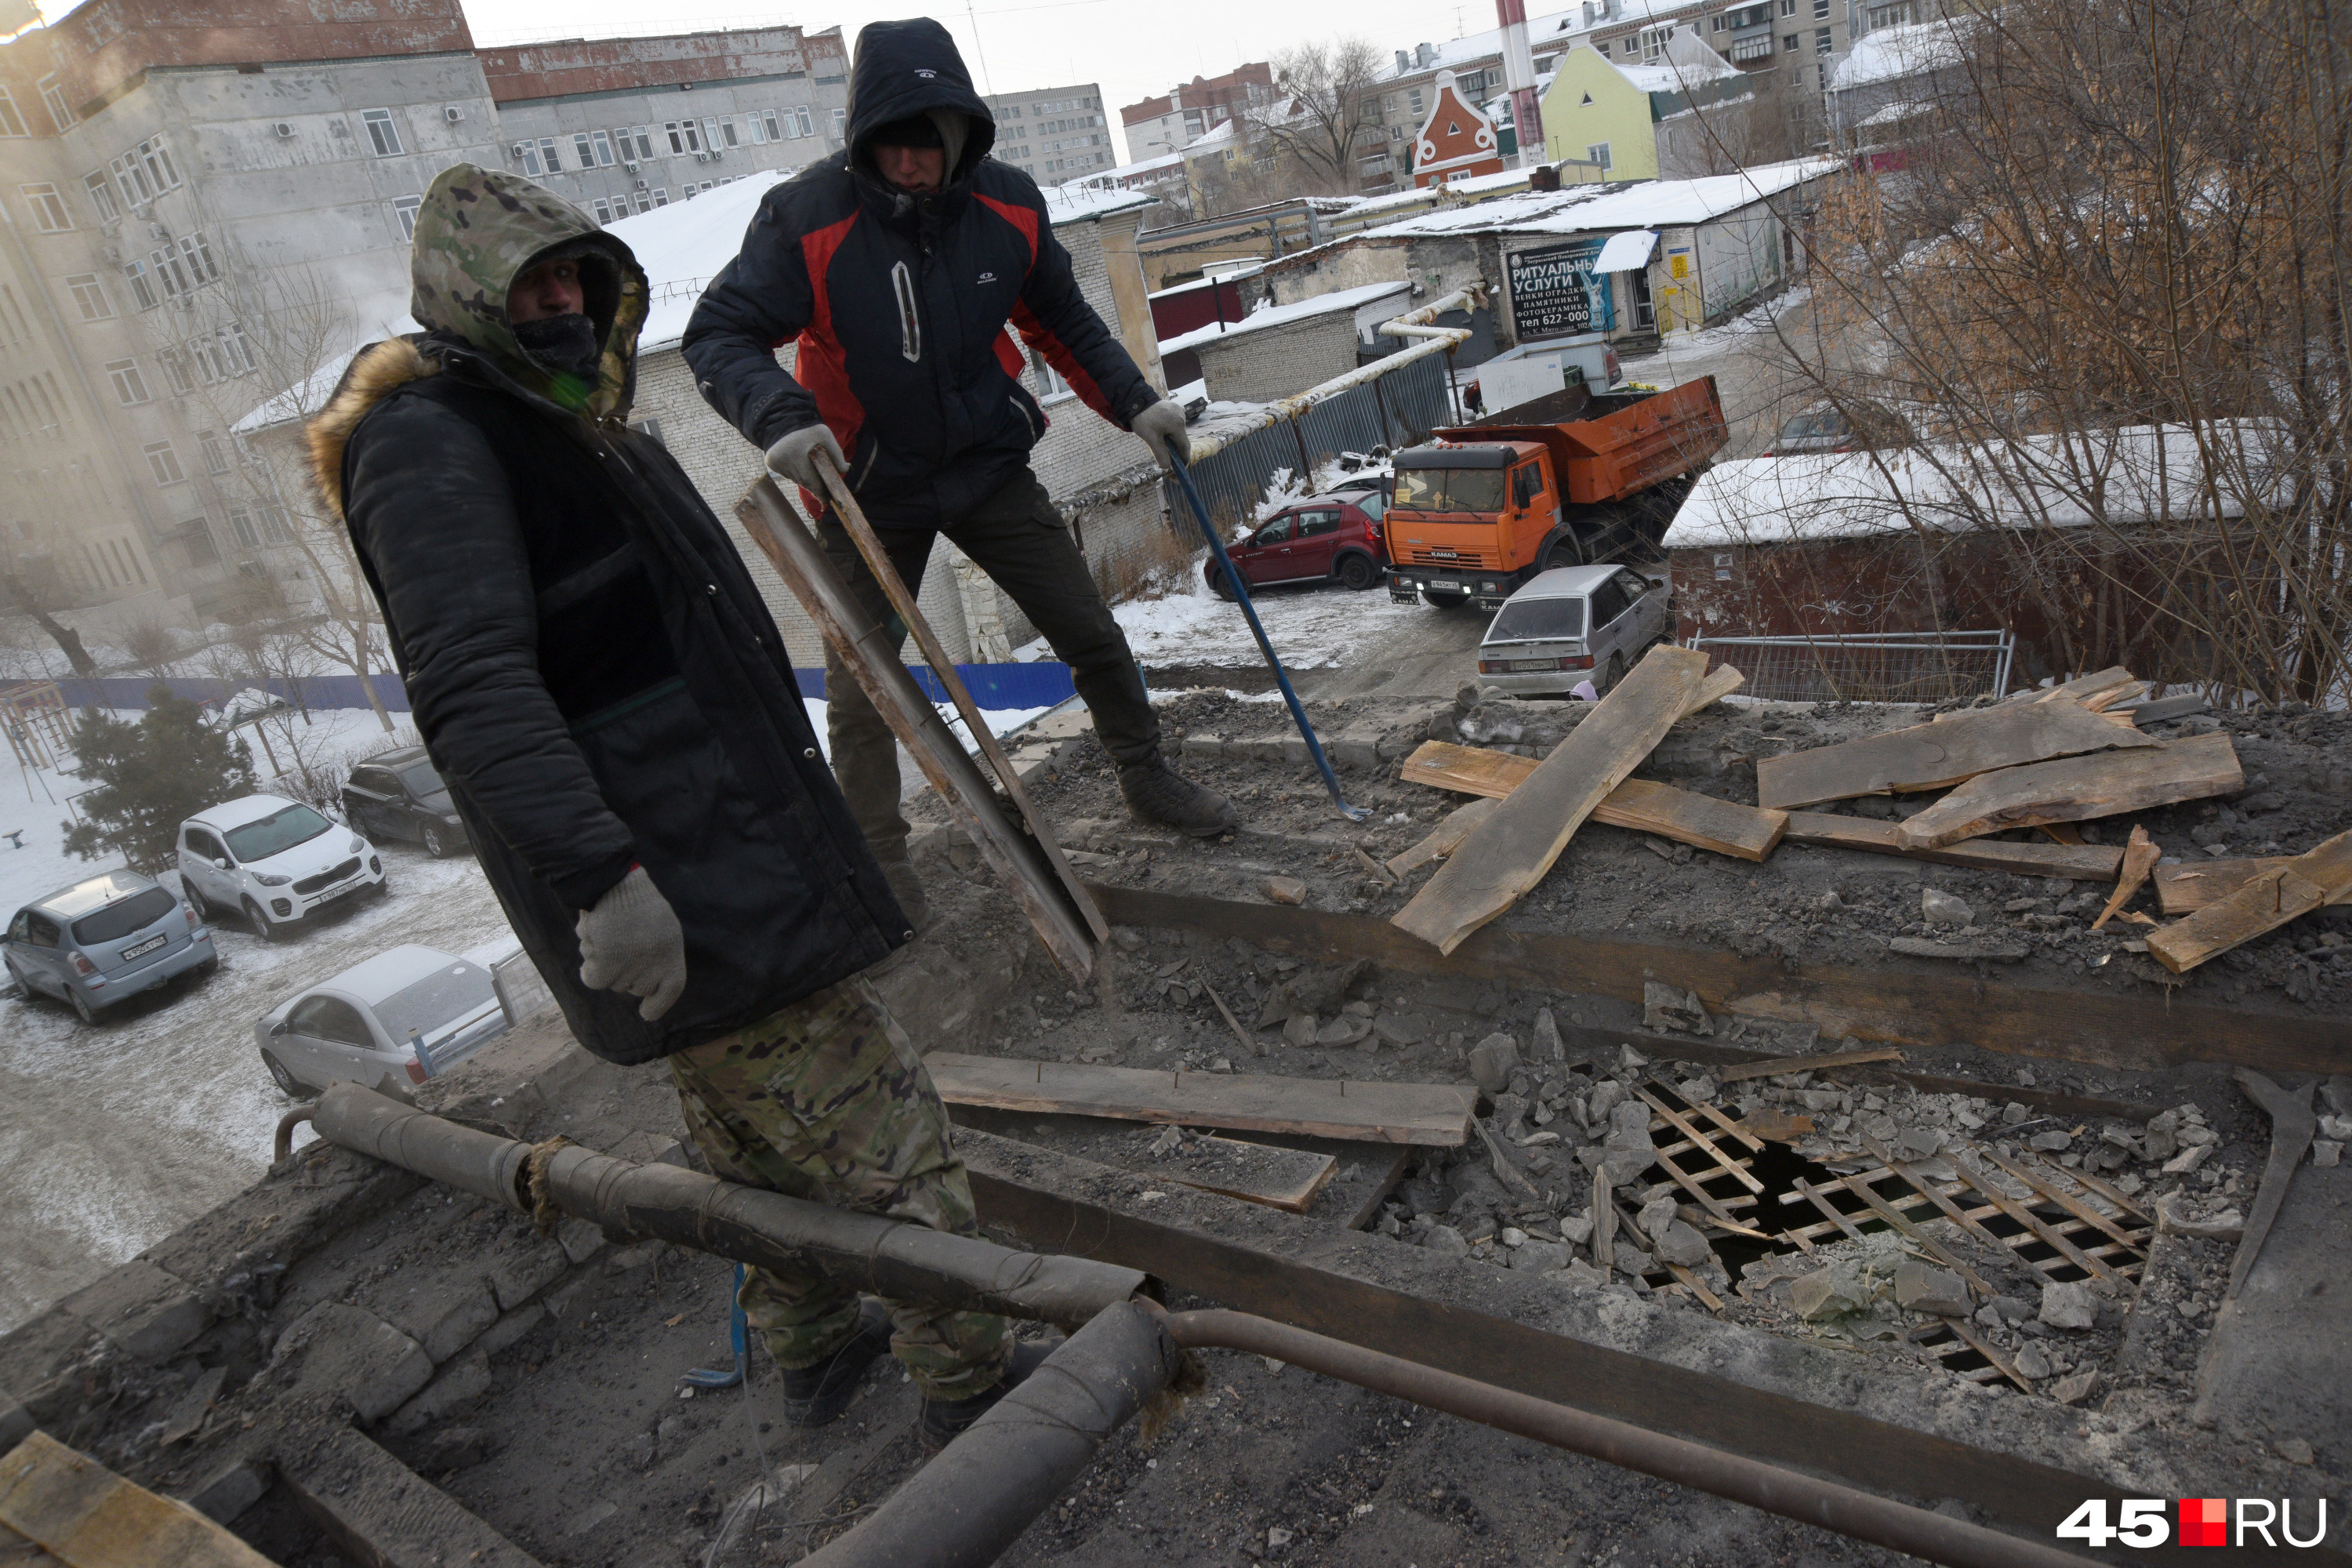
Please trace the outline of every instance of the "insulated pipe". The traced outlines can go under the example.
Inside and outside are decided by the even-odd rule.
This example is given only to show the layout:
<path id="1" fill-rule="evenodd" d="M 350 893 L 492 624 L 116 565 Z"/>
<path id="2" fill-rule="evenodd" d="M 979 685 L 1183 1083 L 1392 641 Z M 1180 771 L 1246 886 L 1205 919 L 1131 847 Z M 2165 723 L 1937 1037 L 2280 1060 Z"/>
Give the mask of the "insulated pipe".
<path id="1" fill-rule="evenodd" d="M 1255 1316 L 1221 1309 L 1166 1314 L 1165 1324 L 1175 1343 L 1184 1349 L 1222 1348 L 1260 1354 L 1448 1414 L 1954 1568 L 2082 1568 L 2083 1559 L 2055 1548 L 1706 1446 L 1498 1387 Z"/>
<path id="2" fill-rule="evenodd" d="M 638 1166 L 572 1143 L 556 1147 L 532 1170 L 534 1150 L 521 1142 L 461 1126 L 351 1083 L 338 1083 L 322 1093 L 312 1120 L 320 1137 L 531 1215 L 536 1196 L 565 1213 L 597 1223 L 608 1236 L 656 1238 L 787 1274 L 815 1277 L 892 1300 L 920 1301 L 1075 1327 L 1148 1288 L 1150 1279 L 1139 1271 L 1073 1257 L 1034 1255 L 890 1218 L 837 1209 L 664 1164 Z"/>
<path id="3" fill-rule="evenodd" d="M 1181 1357 L 1158 1310 L 1139 1301 L 1105 1309 L 854 1529 L 802 1561 L 803 1568 L 985 1568 L 1055 1501 L 1090 1462 L 1105 1440 L 1176 1378 Z"/>

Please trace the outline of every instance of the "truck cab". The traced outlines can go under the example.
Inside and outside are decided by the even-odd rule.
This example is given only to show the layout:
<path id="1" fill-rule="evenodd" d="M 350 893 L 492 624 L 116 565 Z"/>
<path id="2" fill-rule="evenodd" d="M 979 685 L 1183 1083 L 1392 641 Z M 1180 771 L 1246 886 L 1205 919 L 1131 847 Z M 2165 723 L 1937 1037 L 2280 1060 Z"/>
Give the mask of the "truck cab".
<path id="1" fill-rule="evenodd" d="M 1544 447 L 1531 442 L 1496 441 L 1417 447 L 1400 453 L 1394 460 L 1395 488 L 1386 521 L 1393 598 L 1403 602 L 1424 595 L 1432 605 L 1450 608 L 1472 603 L 1497 609 L 1521 581 L 1520 568 L 1532 560 L 1558 565 L 1580 563 L 1582 557 L 1561 523 L 1558 487 Z"/>

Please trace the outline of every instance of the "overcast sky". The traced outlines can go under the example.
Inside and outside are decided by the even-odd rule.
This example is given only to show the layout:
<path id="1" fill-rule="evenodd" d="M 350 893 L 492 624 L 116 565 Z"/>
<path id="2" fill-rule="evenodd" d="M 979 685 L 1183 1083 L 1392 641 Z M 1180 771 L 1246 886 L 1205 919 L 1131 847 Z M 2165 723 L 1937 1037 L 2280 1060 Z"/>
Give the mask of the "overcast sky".
<path id="1" fill-rule="evenodd" d="M 1116 134 L 1118 107 L 1161 92 L 1197 75 L 1214 76 L 1296 43 L 1348 35 L 1362 37 L 1383 53 L 1495 27 L 1494 0 L 1471 0 L 1464 5 L 1386 0 L 972 0 L 971 7 L 930 12 L 951 30 L 983 90 L 1012 92 L 1090 81 L 1099 82 Z M 837 25 L 853 43 L 859 27 L 872 21 L 921 13 L 887 0 L 814 11 L 754 14 L 691 8 L 692 0 L 652 24 L 641 0 L 464 0 L 478 41 L 500 44 L 529 39 L 796 23 L 813 32 Z"/>

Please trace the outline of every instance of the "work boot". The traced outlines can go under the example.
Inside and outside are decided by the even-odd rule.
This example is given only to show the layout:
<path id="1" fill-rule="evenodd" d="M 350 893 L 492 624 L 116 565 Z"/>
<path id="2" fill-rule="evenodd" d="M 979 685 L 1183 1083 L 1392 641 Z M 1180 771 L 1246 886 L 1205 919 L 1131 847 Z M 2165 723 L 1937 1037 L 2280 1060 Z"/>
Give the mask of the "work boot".
<path id="1" fill-rule="evenodd" d="M 909 931 L 919 933 L 928 924 L 927 900 L 921 881 L 901 841 L 894 857 L 877 855 L 888 888 L 906 918 Z"/>
<path id="2" fill-rule="evenodd" d="M 1051 1341 L 1016 1342 L 1006 1373 L 998 1383 L 982 1394 L 960 1400 L 924 1398 L 919 1422 L 919 1436 L 926 1455 L 935 1455 L 969 1428 L 1025 1379 L 1065 1341 L 1057 1339 Z"/>
<path id="3" fill-rule="evenodd" d="M 1147 763 L 1120 764 L 1118 774 L 1119 788 L 1131 812 L 1138 817 L 1196 837 L 1212 837 L 1232 830 L 1237 824 L 1237 815 L 1226 798 L 1174 773 L 1157 757 Z"/>
<path id="4" fill-rule="evenodd" d="M 887 1310 L 877 1300 L 868 1299 L 862 1303 L 857 1322 L 849 1339 L 829 1356 L 806 1367 L 783 1371 L 785 1424 L 796 1427 L 815 1427 L 830 1423 L 846 1409 L 872 1363 L 888 1352 L 893 1331 Z"/>

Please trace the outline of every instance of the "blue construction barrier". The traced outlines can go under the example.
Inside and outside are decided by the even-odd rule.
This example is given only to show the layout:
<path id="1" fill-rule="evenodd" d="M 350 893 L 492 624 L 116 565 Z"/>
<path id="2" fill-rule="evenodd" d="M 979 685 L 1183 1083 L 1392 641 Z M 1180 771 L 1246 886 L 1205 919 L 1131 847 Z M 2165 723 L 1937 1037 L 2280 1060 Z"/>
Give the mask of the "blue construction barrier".
<path id="1" fill-rule="evenodd" d="M 1069 667 L 1057 661 L 1043 660 L 1033 663 L 958 665 L 957 670 L 979 708 L 989 710 L 1052 708 L 1075 694 Z M 365 689 L 357 675 L 309 678 L 299 682 L 299 696 L 284 681 L 173 679 L 163 682 L 175 695 L 200 704 L 219 704 L 238 690 L 259 687 L 290 702 L 318 710 L 369 707 Z M 125 710 L 145 710 L 153 679 L 140 677 L 60 679 L 58 684 L 68 706 L 77 709 L 91 706 Z M 388 672 L 371 677 L 376 693 L 389 711 L 406 712 L 412 708 L 399 676 Z M 795 679 L 803 697 L 823 700 L 825 689 L 823 668 L 795 668 Z M 927 666 L 911 666 L 908 670 L 933 701 L 947 702 L 947 691 Z"/>

